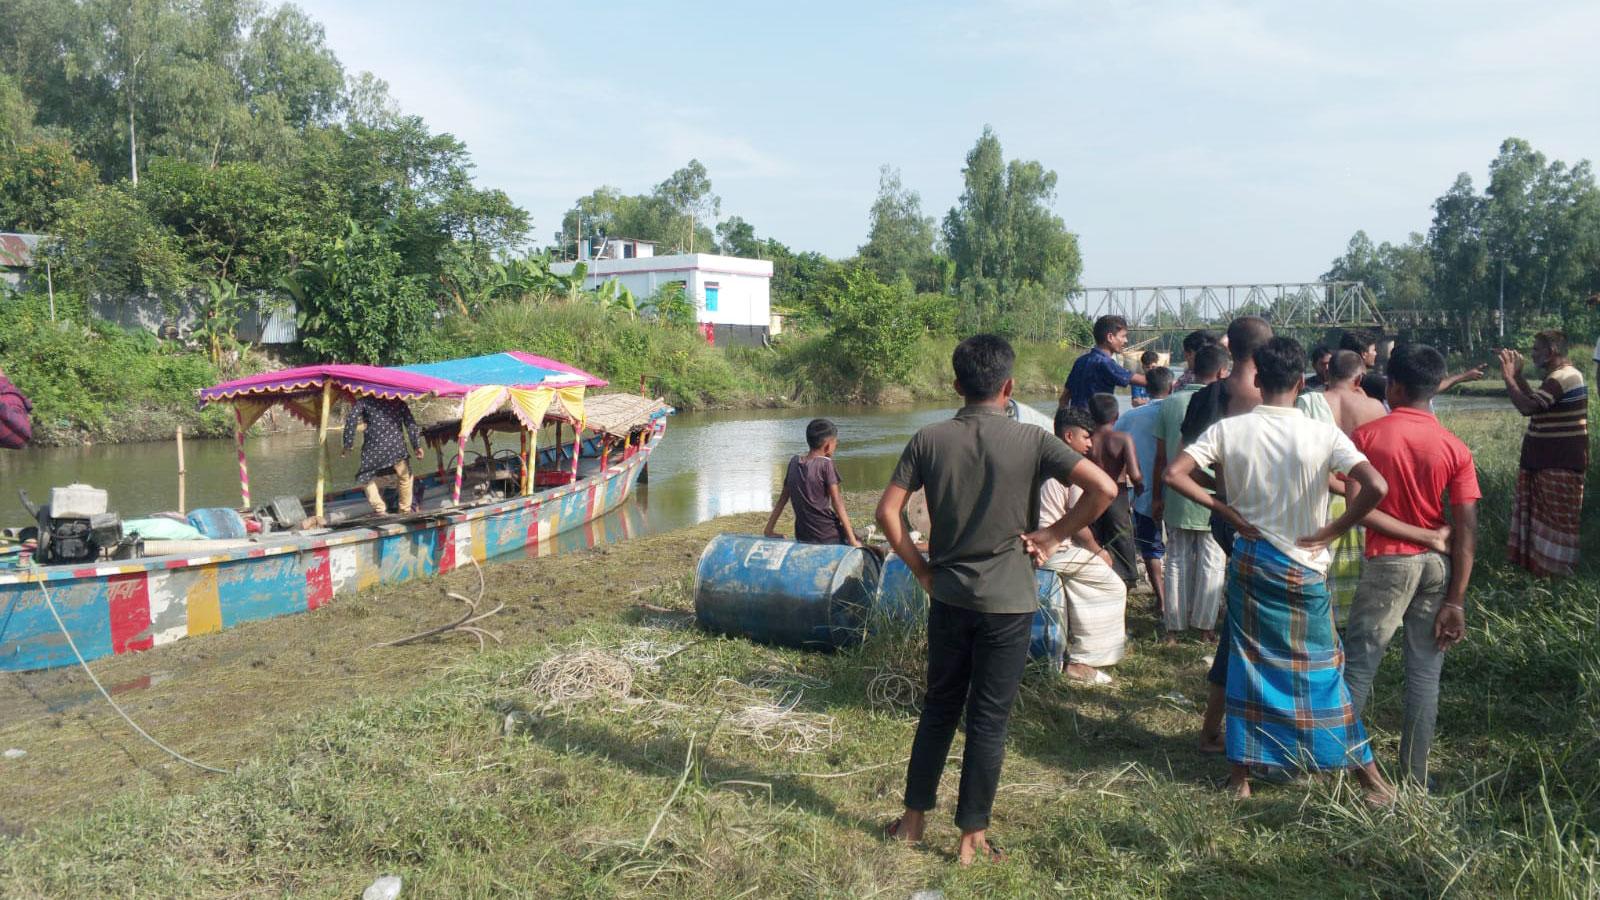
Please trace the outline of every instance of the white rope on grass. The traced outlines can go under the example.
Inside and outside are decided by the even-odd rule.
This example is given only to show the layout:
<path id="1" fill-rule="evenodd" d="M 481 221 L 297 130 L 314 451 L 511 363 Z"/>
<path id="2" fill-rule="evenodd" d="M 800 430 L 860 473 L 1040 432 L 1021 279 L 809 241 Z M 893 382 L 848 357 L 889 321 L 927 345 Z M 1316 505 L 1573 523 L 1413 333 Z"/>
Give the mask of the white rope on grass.
<path id="1" fill-rule="evenodd" d="M 40 576 L 38 584 L 47 605 L 59 629 L 64 636 L 78 663 L 110 706 L 124 719 L 133 730 L 147 741 L 172 757 L 192 767 L 217 774 L 233 774 L 228 770 L 220 769 L 194 760 L 168 747 L 144 730 L 112 697 L 87 664 L 59 613 L 43 578 L 34 562 L 35 574 Z"/>

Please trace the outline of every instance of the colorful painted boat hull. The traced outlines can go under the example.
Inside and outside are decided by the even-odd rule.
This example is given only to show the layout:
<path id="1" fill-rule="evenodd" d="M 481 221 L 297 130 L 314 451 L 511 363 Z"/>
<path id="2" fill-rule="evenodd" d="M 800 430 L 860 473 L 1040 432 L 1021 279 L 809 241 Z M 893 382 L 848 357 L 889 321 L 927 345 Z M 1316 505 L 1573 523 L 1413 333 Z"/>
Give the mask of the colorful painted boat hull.
<path id="1" fill-rule="evenodd" d="M 150 649 L 186 637 L 207 634 L 247 622 L 317 609 L 331 600 L 377 586 L 392 586 L 512 555 L 541 556 L 554 551 L 558 534 L 576 529 L 606 530 L 599 519 L 628 500 L 664 426 L 658 424 L 656 438 L 630 457 L 573 484 L 540 493 L 444 514 L 419 522 L 357 529 L 316 537 L 286 537 L 246 549 L 199 557 L 166 557 L 88 567 L 58 566 L 0 576 L 0 671 L 37 670 L 73 664 L 76 659 L 45 601 L 45 588 L 85 660 Z"/>

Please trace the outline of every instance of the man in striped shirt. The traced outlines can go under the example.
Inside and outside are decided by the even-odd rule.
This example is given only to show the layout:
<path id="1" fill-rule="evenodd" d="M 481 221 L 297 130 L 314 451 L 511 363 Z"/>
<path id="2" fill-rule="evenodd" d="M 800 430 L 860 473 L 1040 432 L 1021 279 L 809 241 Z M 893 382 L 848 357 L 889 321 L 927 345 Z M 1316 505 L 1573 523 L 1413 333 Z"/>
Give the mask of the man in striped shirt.
<path id="1" fill-rule="evenodd" d="M 1522 374 L 1523 356 L 1514 349 L 1502 349 L 1499 354 L 1502 374 L 1511 402 L 1529 421 L 1523 442 L 1509 537 L 1510 560 L 1539 576 L 1571 575 L 1579 559 L 1579 519 L 1582 506 L 1588 451 L 1587 424 L 1587 390 L 1582 373 L 1569 362 L 1567 335 L 1556 329 L 1535 334 L 1531 352 L 1532 363 L 1546 374 L 1538 388 L 1532 388 Z"/>

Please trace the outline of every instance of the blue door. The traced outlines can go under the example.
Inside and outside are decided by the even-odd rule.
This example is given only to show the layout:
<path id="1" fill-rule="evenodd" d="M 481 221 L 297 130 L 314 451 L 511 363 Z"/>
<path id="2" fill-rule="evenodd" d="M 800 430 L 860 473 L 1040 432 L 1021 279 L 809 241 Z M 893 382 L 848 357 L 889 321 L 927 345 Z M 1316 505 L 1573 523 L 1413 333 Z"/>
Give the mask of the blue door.
<path id="1" fill-rule="evenodd" d="M 708 282 L 705 286 L 705 308 L 707 312 L 716 312 L 718 308 L 719 283 L 713 282 Z"/>

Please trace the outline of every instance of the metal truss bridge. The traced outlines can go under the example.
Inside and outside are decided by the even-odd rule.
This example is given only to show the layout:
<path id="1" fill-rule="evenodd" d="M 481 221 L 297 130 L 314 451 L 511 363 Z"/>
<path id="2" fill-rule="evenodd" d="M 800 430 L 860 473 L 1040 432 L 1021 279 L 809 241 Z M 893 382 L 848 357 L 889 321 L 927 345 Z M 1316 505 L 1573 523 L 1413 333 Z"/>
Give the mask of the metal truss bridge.
<path id="1" fill-rule="evenodd" d="M 1235 316 L 1260 315 L 1277 327 L 1317 329 L 1359 327 L 1383 329 L 1387 324 L 1370 289 L 1362 282 L 1322 282 L 1130 287 L 1091 287 L 1067 294 L 1066 309 L 1092 320 L 1104 315 L 1120 315 L 1128 321 L 1131 330 L 1163 332 L 1225 327 Z"/>

